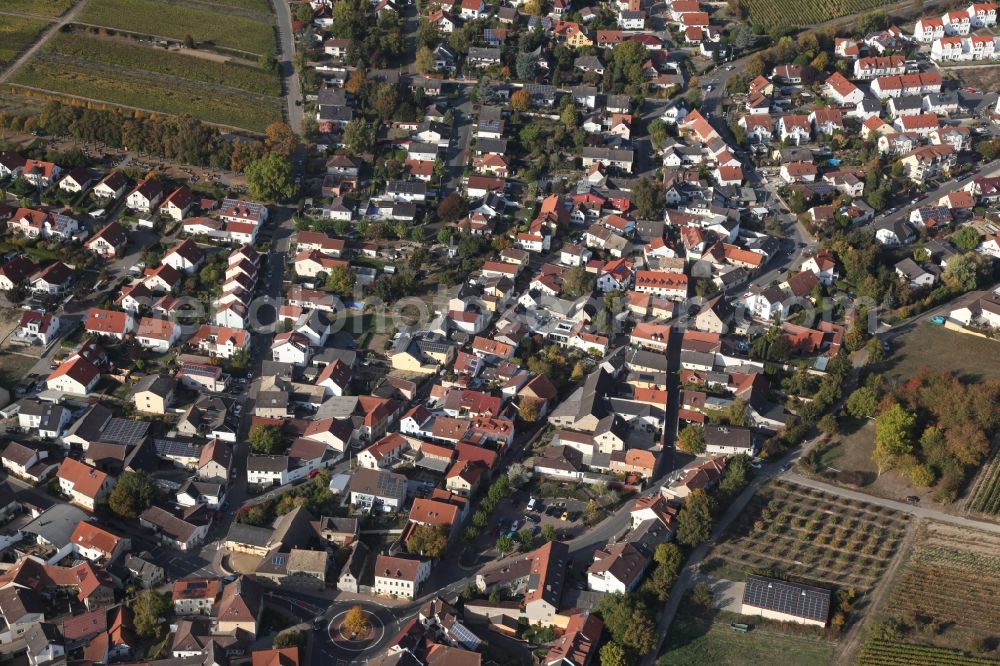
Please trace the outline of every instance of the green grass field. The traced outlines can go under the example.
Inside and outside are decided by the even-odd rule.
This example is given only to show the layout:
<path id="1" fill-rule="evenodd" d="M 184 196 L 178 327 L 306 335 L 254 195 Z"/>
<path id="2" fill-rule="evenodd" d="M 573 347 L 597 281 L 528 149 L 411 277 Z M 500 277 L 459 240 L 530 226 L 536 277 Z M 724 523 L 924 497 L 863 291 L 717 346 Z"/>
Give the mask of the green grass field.
<path id="1" fill-rule="evenodd" d="M 70 34 L 59 34 L 46 45 L 46 51 L 76 58 L 189 79 L 275 97 L 280 96 L 281 90 L 277 75 L 256 67 L 212 61 L 162 49 L 98 37 L 78 31 Z"/>
<path id="2" fill-rule="evenodd" d="M 767 27 L 782 26 L 798 26 L 805 27 L 850 14 L 861 13 L 889 4 L 891 0 L 827 0 L 823 2 L 815 2 L 811 0 L 746 0 L 746 6 L 751 23 Z"/>
<path id="3" fill-rule="evenodd" d="M 112 103 L 175 114 L 189 114 L 209 122 L 260 132 L 270 123 L 281 118 L 281 101 L 277 98 L 269 98 L 232 91 L 222 95 L 217 89 L 197 84 L 184 85 L 173 79 L 167 86 L 153 74 L 136 70 L 126 70 L 110 73 L 91 66 L 84 66 L 62 60 L 52 62 L 53 56 L 44 55 L 33 60 L 16 73 L 13 82 L 54 92 L 102 100 Z"/>
<path id="4" fill-rule="evenodd" d="M 811 638 L 778 634 L 756 629 L 744 635 L 733 631 L 725 623 L 716 623 L 693 614 L 685 613 L 683 604 L 668 632 L 664 650 L 658 662 L 659 666 L 743 666 L 749 664 L 784 664 L 793 663 L 797 666 L 827 666 L 833 662 L 834 647 L 831 643 Z"/>
<path id="5" fill-rule="evenodd" d="M 4 66 L 13 60 L 33 43 L 38 36 L 48 24 L 44 21 L 26 18 L 0 15 L 0 66 Z"/>
<path id="6" fill-rule="evenodd" d="M 267 22 L 232 15 L 220 16 L 219 10 L 213 10 L 210 4 L 191 5 L 175 4 L 153 0 L 92 0 L 79 17 L 81 22 L 143 34 L 154 35 L 177 39 L 190 35 L 198 42 L 209 42 L 218 46 L 261 54 L 274 52 L 276 47 L 272 26 Z"/>
<path id="7" fill-rule="evenodd" d="M 38 15 L 55 17 L 60 16 L 70 9 L 70 7 L 74 4 L 74 0 L 3 0 L 0 6 L 4 11 L 17 12 L 21 12 Z"/>
<path id="8" fill-rule="evenodd" d="M 973 381 L 983 381 L 989 379 L 1000 379 L 1000 341 L 989 340 L 949 330 L 922 320 L 905 333 L 892 339 L 891 344 L 892 351 L 886 364 L 886 375 L 893 378 L 906 379 L 915 376 L 923 366 L 934 372 L 953 372 L 961 378 Z"/>

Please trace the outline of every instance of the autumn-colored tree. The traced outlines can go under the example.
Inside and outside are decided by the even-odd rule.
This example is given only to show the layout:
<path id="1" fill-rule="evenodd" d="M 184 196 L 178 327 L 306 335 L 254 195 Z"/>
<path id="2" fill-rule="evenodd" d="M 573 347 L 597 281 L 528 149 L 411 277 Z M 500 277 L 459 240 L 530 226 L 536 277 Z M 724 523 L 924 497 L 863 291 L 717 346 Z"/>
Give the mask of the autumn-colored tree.
<path id="1" fill-rule="evenodd" d="M 677 440 L 677 448 L 687 453 L 694 455 L 699 455 L 705 451 L 705 443 L 702 428 L 690 425 L 684 428 L 679 432 Z"/>
<path id="2" fill-rule="evenodd" d="M 544 402 L 539 399 L 525 396 L 521 398 L 519 406 L 519 414 L 521 419 L 527 423 L 533 423 L 537 422 L 541 415 L 541 408 Z"/>
<path id="3" fill-rule="evenodd" d="M 452 192 L 441 201 L 437 208 L 437 214 L 439 219 L 446 224 L 451 224 L 455 222 L 465 215 L 466 209 L 465 203 L 459 194 Z"/>
<path id="4" fill-rule="evenodd" d="M 945 437 L 946 450 L 957 460 L 964 465 L 979 465 L 989 453 L 989 442 L 983 430 L 974 423 L 966 422 L 948 428 Z"/>
<path id="5" fill-rule="evenodd" d="M 286 157 L 291 155 L 298 143 L 298 139 L 289 125 L 283 122 L 275 122 L 268 125 L 265 129 L 265 144 L 268 150 L 272 152 L 276 152 Z"/>
<path id="6" fill-rule="evenodd" d="M 529 92 L 526 89 L 522 88 L 512 94 L 510 98 L 510 105 L 513 110 L 523 112 L 529 110 L 531 107 L 531 97 Z"/>
<path id="7" fill-rule="evenodd" d="M 347 81 L 344 86 L 345 91 L 351 94 L 358 94 L 366 81 L 365 73 L 360 69 L 354 69 L 351 73 Z"/>
<path id="8" fill-rule="evenodd" d="M 371 628 L 371 623 L 366 613 L 361 606 L 357 605 L 351 608 L 346 614 L 342 625 L 342 629 L 345 634 L 352 636 L 362 636 L 367 634 Z"/>

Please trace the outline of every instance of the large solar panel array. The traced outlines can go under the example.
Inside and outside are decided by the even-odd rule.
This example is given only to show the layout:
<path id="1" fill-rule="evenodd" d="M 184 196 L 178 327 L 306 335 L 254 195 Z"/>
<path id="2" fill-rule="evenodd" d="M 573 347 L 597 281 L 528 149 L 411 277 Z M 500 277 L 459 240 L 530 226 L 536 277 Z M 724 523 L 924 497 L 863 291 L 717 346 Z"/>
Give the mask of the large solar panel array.
<path id="1" fill-rule="evenodd" d="M 779 612 L 798 617 L 825 622 L 828 617 L 831 591 L 823 589 L 759 576 L 748 576 L 742 603 L 755 607 Z"/>
<path id="2" fill-rule="evenodd" d="M 101 440 L 106 442 L 130 445 L 138 445 L 146 435 L 150 425 L 149 422 L 119 418 L 112 418 L 104 429 L 101 434 Z"/>

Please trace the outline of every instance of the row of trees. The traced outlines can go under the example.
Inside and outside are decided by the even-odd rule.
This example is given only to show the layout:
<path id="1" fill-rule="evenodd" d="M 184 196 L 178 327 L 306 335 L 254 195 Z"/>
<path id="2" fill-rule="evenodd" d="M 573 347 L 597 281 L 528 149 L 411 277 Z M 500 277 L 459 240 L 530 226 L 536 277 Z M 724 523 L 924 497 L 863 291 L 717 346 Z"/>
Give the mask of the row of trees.
<path id="1" fill-rule="evenodd" d="M 228 141 L 219 130 L 206 124 L 191 116 L 164 116 L 146 117 L 141 112 L 127 113 L 117 110 L 90 109 L 53 101 L 46 104 L 39 114 L 31 115 L 0 113 L 0 127 L 27 132 L 40 130 L 55 136 L 70 136 L 79 140 L 101 142 L 112 147 L 139 151 L 190 164 L 241 171 L 252 161 L 264 155 L 264 144 L 259 141 Z"/>

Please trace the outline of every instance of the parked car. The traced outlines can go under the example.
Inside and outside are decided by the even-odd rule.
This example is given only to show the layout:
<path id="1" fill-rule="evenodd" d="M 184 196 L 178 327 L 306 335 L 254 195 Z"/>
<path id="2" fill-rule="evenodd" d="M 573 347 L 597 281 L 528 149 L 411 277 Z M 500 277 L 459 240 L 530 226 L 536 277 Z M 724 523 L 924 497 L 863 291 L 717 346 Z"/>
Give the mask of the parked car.
<path id="1" fill-rule="evenodd" d="M 919 502 L 920 498 L 917 496 L 912 495 L 905 498 L 906 502 L 915 504 Z"/>
<path id="2" fill-rule="evenodd" d="M 569 517 L 569 512 L 564 510 L 560 517 L 560 520 L 564 521 L 568 521 Z"/>

